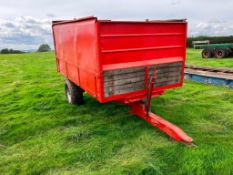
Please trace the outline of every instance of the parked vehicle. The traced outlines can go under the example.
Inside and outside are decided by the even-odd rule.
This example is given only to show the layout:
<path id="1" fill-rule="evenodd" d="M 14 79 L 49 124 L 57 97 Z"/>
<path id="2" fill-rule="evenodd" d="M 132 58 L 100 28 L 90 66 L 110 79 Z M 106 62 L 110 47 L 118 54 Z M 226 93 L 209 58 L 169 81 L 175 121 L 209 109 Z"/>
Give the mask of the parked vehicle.
<path id="1" fill-rule="evenodd" d="M 212 44 L 200 46 L 199 47 L 203 49 L 202 52 L 202 58 L 211 58 L 213 57 L 218 58 L 222 58 L 227 57 L 233 54 L 233 44 L 229 43 L 225 43 L 227 44 Z"/>
<path id="2" fill-rule="evenodd" d="M 113 101 L 129 105 L 131 109 L 131 113 L 137 115 L 148 122 L 152 125 L 157 127 L 176 140 L 186 143 L 192 143 L 192 138 L 185 134 L 181 129 L 151 112 L 150 107 L 151 98 L 163 95 L 165 90 L 182 86 L 184 78 L 184 70 L 186 54 L 187 21 L 183 20 L 124 21 L 99 20 L 95 17 L 89 17 L 85 18 L 65 21 L 54 21 L 52 25 L 56 55 L 57 70 L 67 78 L 65 82 L 65 92 L 68 102 L 72 104 L 83 104 L 83 93 L 86 92 L 101 103 Z"/>

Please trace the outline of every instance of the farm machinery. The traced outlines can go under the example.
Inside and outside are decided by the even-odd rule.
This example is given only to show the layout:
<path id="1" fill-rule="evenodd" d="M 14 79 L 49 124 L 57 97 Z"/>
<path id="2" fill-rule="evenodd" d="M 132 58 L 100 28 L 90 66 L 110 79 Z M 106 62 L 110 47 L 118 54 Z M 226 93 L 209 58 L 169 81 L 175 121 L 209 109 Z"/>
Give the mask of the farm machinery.
<path id="1" fill-rule="evenodd" d="M 99 20 L 95 17 L 88 17 L 86 18 L 62 21 L 54 21 L 52 26 L 56 56 L 57 70 L 66 77 L 65 86 L 65 94 L 69 103 L 79 105 L 84 103 L 83 92 L 87 93 L 102 103 L 113 101 L 123 104 L 127 104 L 131 110 L 131 114 L 138 116 L 153 126 L 158 128 L 174 139 L 187 144 L 191 144 L 193 139 L 187 135 L 184 131 L 173 124 L 152 113 L 150 108 L 152 98 L 163 95 L 165 90 L 183 86 L 186 51 L 187 25 L 186 20 L 167 20 L 123 21 Z"/>
<path id="2" fill-rule="evenodd" d="M 203 49 L 202 52 L 202 58 L 211 58 L 213 57 L 218 58 L 222 58 L 227 57 L 233 54 L 233 43 L 226 43 L 224 44 L 214 44 L 202 45 L 198 47 L 202 49 Z"/>

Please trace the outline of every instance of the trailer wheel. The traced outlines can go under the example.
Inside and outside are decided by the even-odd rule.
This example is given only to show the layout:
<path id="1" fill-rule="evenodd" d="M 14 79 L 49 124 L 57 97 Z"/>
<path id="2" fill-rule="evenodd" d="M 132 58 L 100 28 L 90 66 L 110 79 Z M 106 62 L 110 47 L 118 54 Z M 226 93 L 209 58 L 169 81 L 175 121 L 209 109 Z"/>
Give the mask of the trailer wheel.
<path id="1" fill-rule="evenodd" d="M 222 58 L 226 56 L 226 51 L 223 49 L 216 49 L 214 53 L 215 57 L 218 58 Z"/>
<path id="2" fill-rule="evenodd" d="M 228 57 L 230 54 L 230 50 L 227 50 L 226 48 L 225 53 L 226 51 L 225 57 Z"/>
<path id="3" fill-rule="evenodd" d="M 67 79 L 65 82 L 65 92 L 66 98 L 68 102 L 68 103 L 73 104 L 80 105 L 84 104 L 83 93 L 85 91 L 78 86 L 74 84 L 74 83 Z"/>
<path id="4" fill-rule="evenodd" d="M 212 56 L 212 51 L 209 49 L 204 49 L 202 52 L 202 58 L 211 58 Z"/>
<path id="5" fill-rule="evenodd" d="M 233 54 L 233 49 L 229 49 L 229 56 L 232 56 Z"/>

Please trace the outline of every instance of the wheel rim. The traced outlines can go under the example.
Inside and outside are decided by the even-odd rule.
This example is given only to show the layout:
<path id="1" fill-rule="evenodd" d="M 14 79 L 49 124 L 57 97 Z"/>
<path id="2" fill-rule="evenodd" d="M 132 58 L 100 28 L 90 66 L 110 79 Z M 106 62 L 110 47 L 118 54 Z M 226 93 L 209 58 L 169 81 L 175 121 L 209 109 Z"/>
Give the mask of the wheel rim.
<path id="1" fill-rule="evenodd" d="M 209 57 L 209 53 L 210 52 L 206 51 L 205 50 L 204 55 L 206 58 Z"/>
<path id="2" fill-rule="evenodd" d="M 71 95 L 67 87 L 66 93 L 67 99 L 70 104 L 71 102 Z"/>
<path id="3" fill-rule="evenodd" d="M 222 51 L 218 51 L 218 56 L 221 57 L 223 56 L 223 52 Z"/>

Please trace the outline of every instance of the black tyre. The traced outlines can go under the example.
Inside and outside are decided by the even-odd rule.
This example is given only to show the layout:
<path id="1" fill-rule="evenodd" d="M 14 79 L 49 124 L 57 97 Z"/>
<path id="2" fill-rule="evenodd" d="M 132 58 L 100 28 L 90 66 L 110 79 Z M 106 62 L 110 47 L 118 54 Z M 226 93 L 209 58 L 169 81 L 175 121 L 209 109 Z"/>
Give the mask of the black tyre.
<path id="1" fill-rule="evenodd" d="M 217 58 L 222 58 L 226 57 L 226 50 L 222 49 L 215 49 L 214 56 Z"/>
<path id="2" fill-rule="evenodd" d="M 80 105 L 84 104 L 83 93 L 85 91 L 78 86 L 74 84 L 74 83 L 67 79 L 65 82 L 65 92 L 66 98 L 68 102 L 68 103 L 73 104 Z"/>
<path id="3" fill-rule="evenodd" d="M 226 57 L 230 56 L 230 50 L 225 50 L 226 53 L 225 56 Z"/>
<path id="4" fill-rule="evenodd" d="M 233 49 L 230 49 L 229 52 L 229 56 L 232 56 L 233 54 Z"/>
<path id="5" fill-rule="evenodd" d="M 211 58 L 212 56 L 212 50 L 208 49 L 204 49 L 202 52 L 202 58 Z"/>

